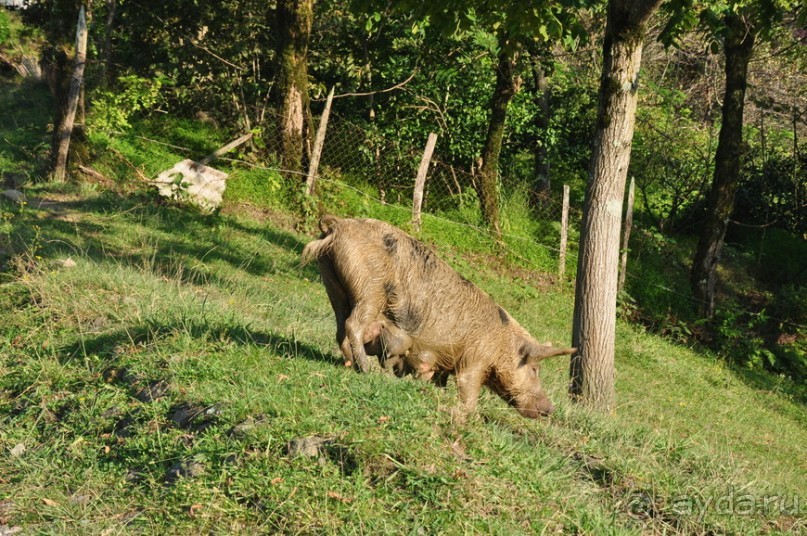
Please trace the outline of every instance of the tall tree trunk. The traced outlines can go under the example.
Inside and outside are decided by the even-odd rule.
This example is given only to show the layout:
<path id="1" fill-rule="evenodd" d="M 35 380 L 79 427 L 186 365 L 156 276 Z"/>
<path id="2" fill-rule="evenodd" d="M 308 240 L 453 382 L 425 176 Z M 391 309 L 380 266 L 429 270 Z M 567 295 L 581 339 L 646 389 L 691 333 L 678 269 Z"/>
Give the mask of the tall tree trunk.
<path id="1" fill-rule="evenodd" d="M 729 218 L 732 212 L 739 178 L 745 90 L 747 83 L 747 69 L 752 54 L 756 31 L 740 16 L 731 13 L 725 18 L 726 32 L 724 43 L 726 79 L 724 100 L 722 108 L 722 120 L 715 160 L 715 173 L 709 197 L 709 208 L 707 216 L 693 261 L 690 282 L 700 313 L 707 318 L 713 317 L 715 302 L 716 270 L 724 240 Z"/>
<path id="2" fill-rule="evenodd" d="M 548 157 L 548 137 L 546 133 L 550 119 L 550 90 L 543 65 L 537 61 L 533 67 L 533 74 L 535 86 L 535 100 L 539 111 L 535 117 L 535 125 L 538 131 L 534 144 L 534 169 L 535 179 L 534 194 L 532 198 L 533 205 L 536 205 L 539 197 L 548 193 L 550 189 L 550 165 Z"/>
<path id="3" fill-rule="evenodd" d="M 304 159 L 308 158 L 308 148 L 310 143 L 311 118 L 307 82 L 307 50 L 313 19 L 313 0 L 278 0 L 276 9 L 278 38 L 277 58 L 278 66 L 274 89 L 280 124 L 281 163 L 284 168 L 295 171 L 303 170 Z"/>
<path id="4" fill-rule="evenodd" d="M 117 7 L 117 0 L 106 0 L 107 9 L 104 33 L 104 42 L 103 55 L 104 59 L 102 65 L 102 79 L 104 86 L 110 85 L 112 53 L 112 40 L 113 28 Z"/>
<path id="5" fill-rule="evenodd" d="M 498 175 L 498 167 L 501 150 L 507 111 L 510 102 L 518 89 L 518 82 L 514 74 L 514 70 L 517 53 L 503 45 L 498 60 L 496 71 L 496 86 L 490 103 L 491 113 L 485 144 L 481 155 L 482 161 L 478 190 L 485 222 L 493 231 L 497 237 L 501 234 L 500 225 L 499 204 L 497 183 Z"/>
<path id="6" fill-rule="evenodd" d="M 573 326 L 573 345 L 578 349 L 570 364 L 570 394 L 572 399 L 599 410 L 612 411 L 615 403 L 614 378 L 614 351 L 619 240 L 622 206 L 635 120 L 639 73 L 645 25 L 662 0 L 609 0 L 604 44 L 603 68 L 600 85 L 598 113 L 588 180 L 580 240 Z"/>
<path id="7" fill-rule="evenodd" d="M 64 112 L 57 114 L 62 117 L 56 128 L 53 149 L 53 172 L 52 177 L 55 182 L 64 182 L 66 178 L 68 155 L 73 128 L 80 97 L 86 60 L 87 36 L 87 29 L 85 9 L 83 5 L 79 11 L 76 40 L 76 49 L 75 66 Z"/>

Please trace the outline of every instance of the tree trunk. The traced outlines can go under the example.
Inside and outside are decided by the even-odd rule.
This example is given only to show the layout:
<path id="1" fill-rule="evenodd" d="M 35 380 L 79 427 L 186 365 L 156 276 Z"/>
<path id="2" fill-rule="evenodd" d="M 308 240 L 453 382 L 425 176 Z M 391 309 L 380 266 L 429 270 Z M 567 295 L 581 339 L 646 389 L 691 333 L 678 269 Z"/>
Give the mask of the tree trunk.
<path id="1" fill-rule="evenodd" d="M 102 81 L 105 86 L 110 86 L 112 53 L 112 40 L 113 28 L 117 7 L 117 0 L 107 0 L 107 14 L 104 31 L 104 44 L 103 55 L 104 59 L 102 65 Z"/>
<path id="2" fill-rule="evenodd" d="M 307 48 L 313 20 L 313 0 L 278 0 L 276 10 L 278 39 L 277 58 L 278 62 L 276 80 L 274 88 L 279 119 L 281 150 L 281 164 L 286 170 L 301 171 L 308 156 L 308 148 L 310 144 L 311 117 L 307 83 Z"/>
<path id="3" fill-rule="evenodd" d="M 580 239 L 573 325 L 573 344 L 577 349 L 570 366 L 570 394 L 573 399 L 598 410 L 613 411 L 615 402 L 614 379 L 614 351 L 619 240 L 623 197 L 633 135 L 643 37 L 646 31 L 645 24 L 662 0 L 610 0 L 604 42 L 603 68 L 600 85 L 597 122 L 592 151 Z"/>
<path id="4" fill-rule="evenodd" d="M 743 120 L 744 99 L 747 82 L 747 70 L 754 44 L 755 32 L 740 16 L 732 14 L 725 18 L 726 32 L 724 42 L 726 81 L 724 100 L 722 110 L 722 120 L 715 160 L 715 173 L 709 197 L 709 209 L 693 262 L 690 283 L 701 314 L 708 318 L 714 316 L 716 272 L 729 218 L 732 212 L 739 178 Z"/>
<path id="5" fill-rule="evenodd" d="M 498 58 L 496 73 L 496 86 L 490 103 L 491 115 L 486 140 L 481 157 L 482 161 L 478 191 L 485 223 L 493 230 L 497 237 L 501 235 L 500 224 L 498 190 L 497 185 L 499 160 L 504 132 L 507 109 L 510 102 L 518 89 L 518 83 L 515 77 L 514 72 L 516 53 L 503 46 Z"/>
<path id="6" fill-rule="evenodd" d="M 537 61 L 533 68 L 533 74 L 535 85 L 535 100 L 539 110 L 535 117 L 535 123 L 538 133 L 534 142 L 534 164 L 535 182 L 533 200 L 533 206 L 537 205 L 538 198 L 548 193 L 550 189 L 550 164 L 548 158 L 548 141 L 546 133 L 550 119 L 550 91 L 544 67 Z"/>
<path id="7" fill-rule="evenodd" d="M 53 173 L 52 177 L 55 182 L 64 182 L 66 178 L 68 153 L 75 119 L 80 97 L 86 60 L 87 36 L 87 28 L 85 10 L 83 6 L 79 10 L 77 29 L 75 66 L 71 82 L 65 110 L 57 115 L 62 116 L 55 131 L 53 164 Z"/>

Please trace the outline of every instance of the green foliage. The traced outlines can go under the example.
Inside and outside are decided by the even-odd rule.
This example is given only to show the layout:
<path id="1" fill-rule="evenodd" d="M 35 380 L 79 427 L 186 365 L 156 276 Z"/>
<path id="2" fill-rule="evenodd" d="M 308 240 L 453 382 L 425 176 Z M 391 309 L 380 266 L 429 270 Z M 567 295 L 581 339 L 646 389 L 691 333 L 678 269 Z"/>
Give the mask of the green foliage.
<path id="1" fill-rule="evenodd" d="M 262 207 L 268 207 L 279 208 L 284 206 L 282 190 L 283 184 L 283 179 L 279 172 L 258 170 L 238 170 L 228 178 L 225 193 L 225 199 L 234 204 L 241 203 L 250 203 Z"/>
<path id="2" fill-rule="evenodd" d="M 0 107 L 3 111 L 0 116 L 0 173 L 14 179 L 15 185 L 20 186 L 29 180 L 38 178 L 44 174 L 50 138 L 47 128 L 51 112 L 51 101 L 47 87 L 43 82 L 27 81 L 20 83 L 0 79 Z"/>
<path id="3" fill-rule="evenodd" d="M 638 206 L 660 231 L 667 233 L 676 229 L 683 217 L 699 202 L 703 200 L 708 190 L 714 170 L 714 151 L 716 144 L 716 135 L 712 128 L 695 119 L 682 91 L 663 87 L 650 81 L 643 89 L 641 104 L 637 113 L 637 126 L 632 149 L 629 174 L 635 177 L 638 190 Z"/>
<path id="4" fill-rule="evenodd" d="M 801 193 L 807 186 L 807 143 L 798 148 L 792 148 L 792 132 L 786 132 L 788 139 L 767 139 L 764 146 L 751 130 L 746 138 L 750 140 L 750 149 L 743 154 L 743 165 L 735 203 L 734 218 L 746 224 L 765 225 L 776 222 L 777 227 L 786 229 L 797 235 L 807 233 L 807 219 L 799 200 Z"/>
<path id="5" fill-rule="evenodd" d="M 763 337 L 753 335 L 768 323 L 769 319 L 764 310 L 750 314 L 745 312 L 724 307 L 717 310 L 713 322 L 717 345 L 727 354 L 728 358 L 744 366 L 754 369 L 774 369 L 781 368 L 781 364 L 777 363 L 776 355 L 766 347 Z"/>
<path id="6" fill-rule="evenodd" d="M 11 22 L 8 15 L 4 10 L 0 10 L 0 46 L 4 45 L 8 41 L 11 36 Z"/>
<path id="7" fill-rule="evenodd" d="M 96 90 L 92 96 L 92 112 L 89 118 L 89 126 L 104 131 L 121 131 L 131 128 L 130 120 L 137 114 L 154 108 L 162 99 L 161 89 L 169 80 L 160 74 L 153 78 L 144 78 L 134 74 L 118 76 L 114 90 Z"/>

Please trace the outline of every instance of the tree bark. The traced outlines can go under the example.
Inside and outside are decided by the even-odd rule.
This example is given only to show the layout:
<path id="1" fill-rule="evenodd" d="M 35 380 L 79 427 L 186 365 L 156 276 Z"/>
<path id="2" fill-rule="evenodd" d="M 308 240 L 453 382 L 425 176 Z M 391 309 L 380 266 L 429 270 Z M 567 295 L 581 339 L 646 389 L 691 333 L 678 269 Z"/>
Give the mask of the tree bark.
<path id="1" fill-rule="evenodd" d="M 485 223 L 490 227 L 497 237 L 501 236 L 497 180 L 498 182 L 498 167 L 501 150 L 507 111 L 510 102 L 518 89 L 518 83 L 514 73 L 515 62 L 517 53 L 503 45 L 499 54 L 496 72 L 496 86 L 490 103 L 491 113 L 486 139 L 482 153 L 482 165 L 480 169 L 480 180 L 478 184 L 478 191 Z"/>
<path id="2" fill-rule="evenodd" d="M 722 109 L 722 120 L 715 160 L 715 173 L 709 197 L 709 209 L 693 261 L 690 283 L 698 305 L 699 313 L 708 318 L 713 317 L 715 302 L 716 273 L 729 219 L 732 212 L 739 178 L 744 104 L 748 66 L 752 53 L 756 30 L 735 13 L 725 17 L 726 31 L 724 45 L 726 78 L 724 99 Z"/>
<path id="3" fill-rule="evenodd" d="M 535 85 L 535 100 L 539 110 L 535 117 L 535 125 L 538 131 L 535 141 L 534 152 L 535 193 L 532 200 L 533 206 L 537 205 L 538 198 L 548 193 L 550 189 L 550 165 L 548 157 L 548 142 L 546 133 L 550 119 L 550 91 L 544 67 L 537 61 L 533 68 L 533 74 Z"/>
<path id="4" fill-rule="evenodd" d="M 103 55 L 104 59 L 102 65 L 102 81 L 105 86 L 109 86 L 111 74 L 112 48 L 112 40 L 113 28 L 117 7 L 117 0 L 107 0 L 107 14 L 104 31 L 104 44 Z"/>
<path id="5" fill-rule="evenodd" d="M 65 110 L 56 130 L 55 134 L 54 153 L 53 159 L 54 163 L 52 178 L 54 182 L 64 182 L 66 178 L 68 153 L 76 114 L 79 104 L 86 60 L 87 36 L 87 27 L 84 5 L 79 10 L 77 29 L 75 66 L 71 82 Z"/>
<path id="6" fill-rule="evenodd" d="M 311 117 L 307 83 L 307 50 L 313 19 L 313 0 L 278 0 L 276 11 L 276 17 L 278 37 L 277 58 L 278 65 L 276 79 L 274 88 L 279 119 L 281 154 L 281 164 L 286 170 L 299 171 L 303 170 L 304 160 L 308 158 L 308 148 L 310 144 Z"/>
<path id="7" fill-rule="evenodd" d="M 581 230 L 573 325 L 573 344 L 577 349 L 570 362 L 570 394 L 572 399 L 599 410 L 611 412 L 615 404 L 615 380 L 614 355 L 618 257 L 622 204 L 633 136 L 643 38 L 647 22 L 662 0 L 609 0 L 604 44 L 603 69 L 600 83 L 598 112 Z"/>
<path id="8" fill-rule="evenodd" d="M 627 205 L 625 213 L 625 219 L 622 240 L 621 255 L 618 282 L 618 293 L 623 291 L 626 279 L 627 261 L 629 249 L 630 238 L 633 220 L 633 213 L 635 190 L 635 183 L 634 178 L 631 178 L 628 189 Z"/>

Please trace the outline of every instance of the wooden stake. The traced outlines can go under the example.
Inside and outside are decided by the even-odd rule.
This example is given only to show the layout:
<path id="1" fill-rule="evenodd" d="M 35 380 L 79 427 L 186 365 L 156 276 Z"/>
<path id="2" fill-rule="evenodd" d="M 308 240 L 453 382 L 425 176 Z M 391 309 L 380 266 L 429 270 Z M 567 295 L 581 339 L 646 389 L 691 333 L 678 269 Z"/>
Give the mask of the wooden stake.
<path id="1" fill-rule="evenodd" d="M 75 67 L 70 86 L 65 116 L 59 126 L 57 152 L 54 160 L 53 181 L 58 182 L 64 182 L 66 178 L 67 158 L 82 84 L 86 60 L 87 38 L 88 33 L 84 5 L 79 12 L 77 27 Z"/>
<path id="2" fill-rule="evenodd" d="M 332 87 L 328 95 L 318 128 L 312 153 L 306 183 L 306 195 L 311 196 L 314 192 L 317 175 L 321 154 L 324 144 L 325 136 L 334 94 L 334 87 Z"/>
<path id="3" fill-rule="evenodd" d="M 563 196 L 561 222 L 561 229 L 559 250 L 559 265 L 558 269 L 559 279 L 561 280 L 565 277 L 566 257 L 568 234 L 568 225 L 569 197 L 570 189 L 568 185 L 564 184 L 563 187 Z"/>
<path id="4" fill-rule="evenodd" d="M 413 196 L 413 213 L 412 222 L 415 229 L 419 231 L 421 224 L 421 210 L 426 177 L 432 154 L 436 144 L 437 136 L 435 133 L 430 133 L 428 137 L 426 145 L 416 178 Z"/>
<path id="5" fill-rule="evenodd" d="M 238 147 L 253 137 L 253 133 L 249 132 L 221 147 L 200 161 L 199 164 L 206 165 L 215 159 Z"/>
<path id="6" fill-rule="evenodd" d="M 618 293 L 623 290 L 625 282 L 627 261 L 629 240 L 632 226 L 634 199 L 634 179 L 632 176 L 629 184 L 626 213 L 622 239 L 620 266 L 618 280 Z"/>

